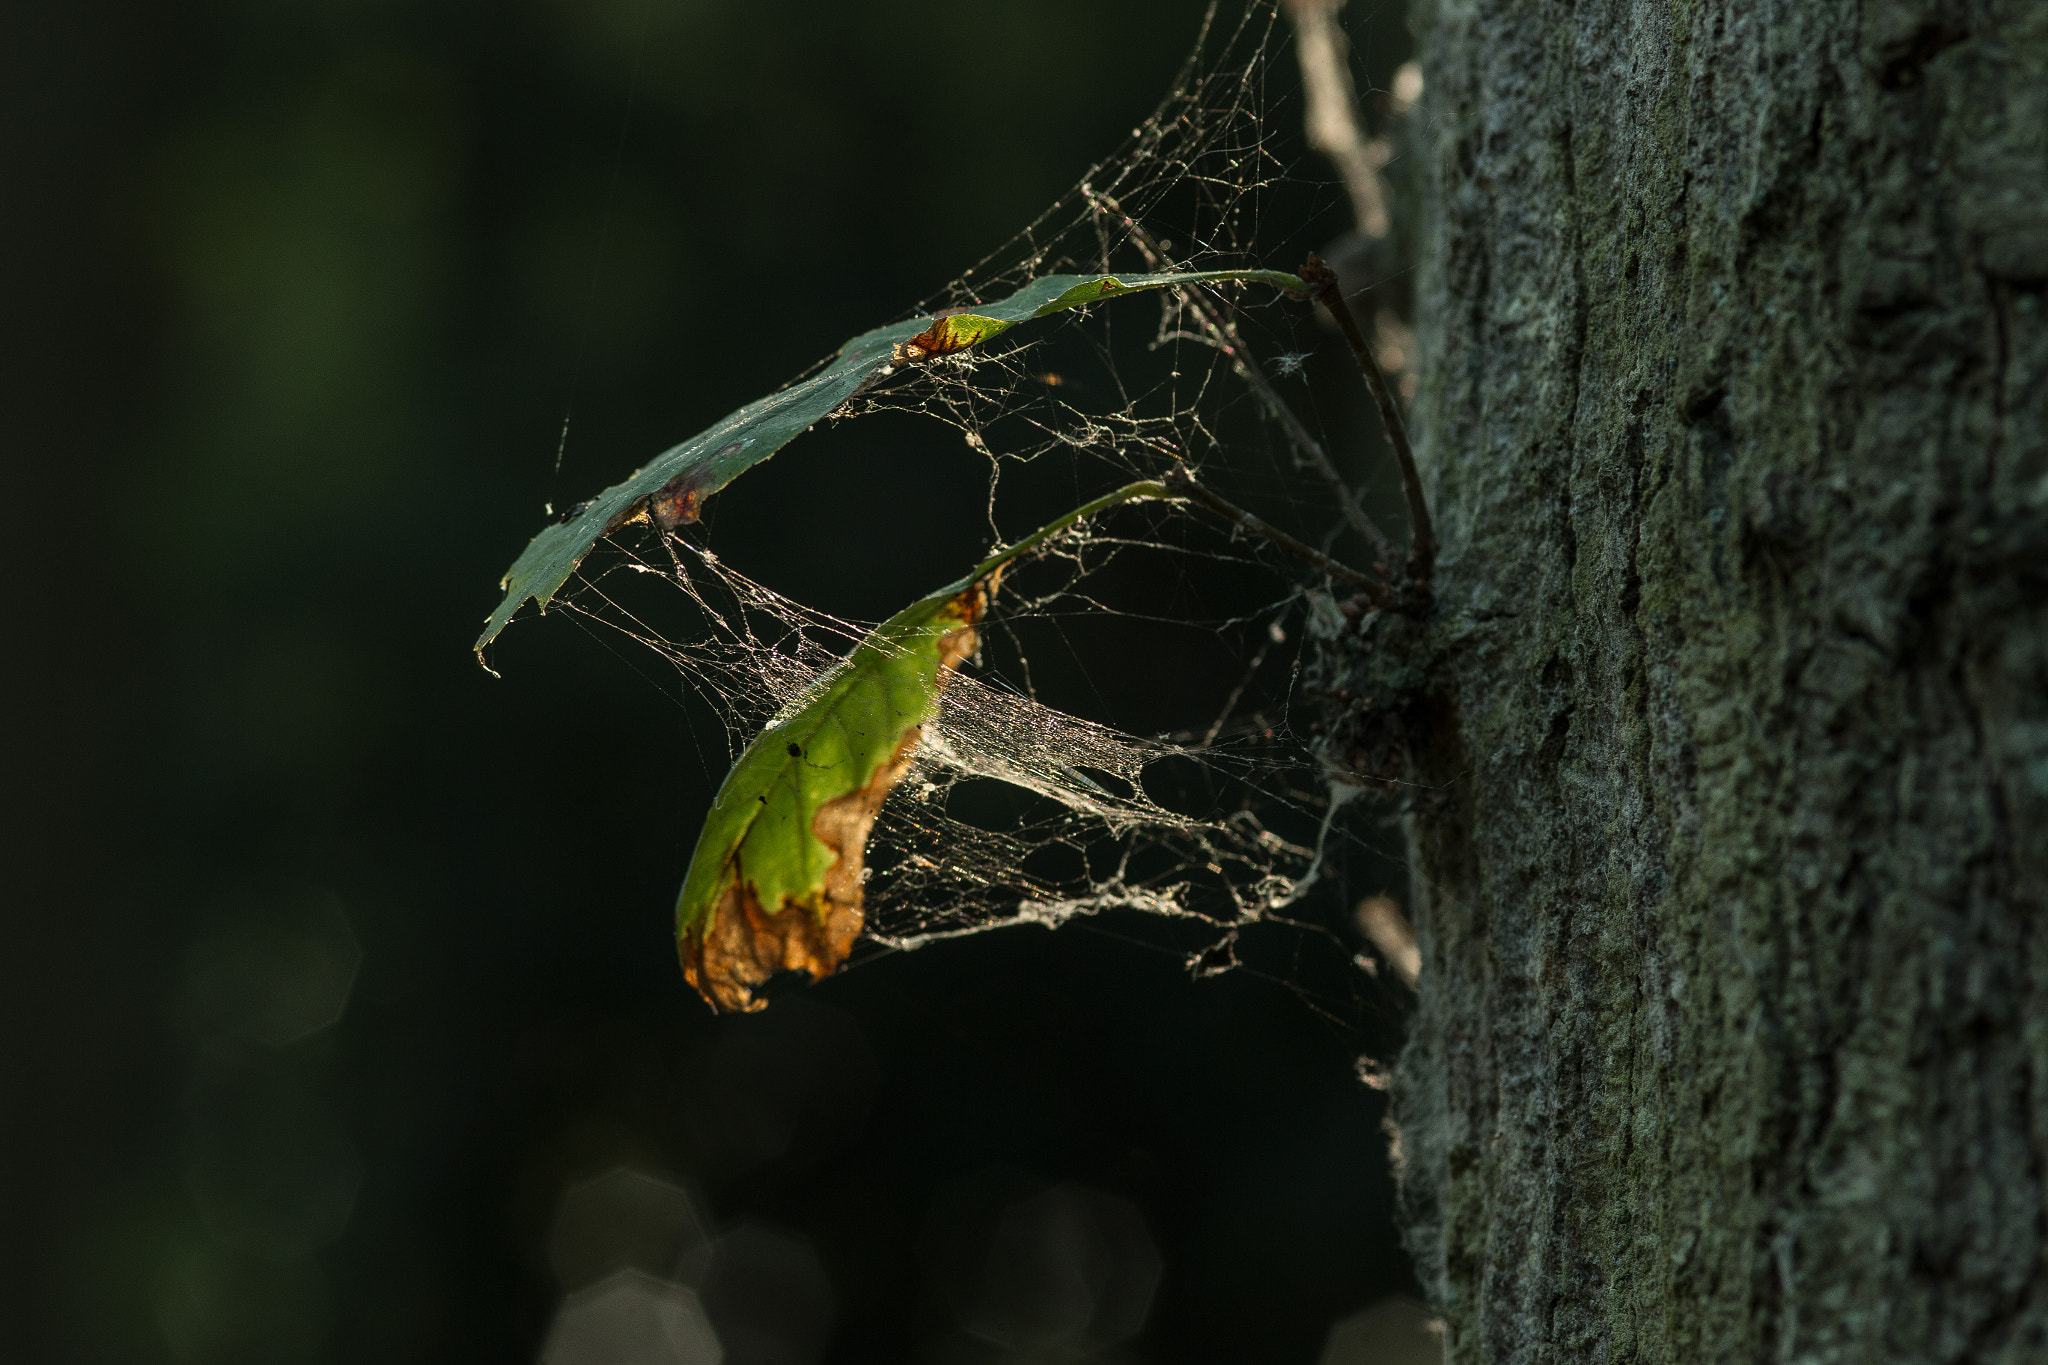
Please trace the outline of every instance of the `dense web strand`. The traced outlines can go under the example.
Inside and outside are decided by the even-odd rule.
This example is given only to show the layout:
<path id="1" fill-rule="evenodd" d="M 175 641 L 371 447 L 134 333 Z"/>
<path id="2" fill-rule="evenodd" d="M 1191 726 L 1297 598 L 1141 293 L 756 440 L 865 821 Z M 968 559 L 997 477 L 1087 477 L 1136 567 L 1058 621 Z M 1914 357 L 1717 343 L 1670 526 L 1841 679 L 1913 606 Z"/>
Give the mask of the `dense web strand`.
<path id="1" fill-rule="evenodd" d="M 948 687 L 869 837 L 866 890 L 867 942 L 896 951 L 991 929 L 1124 911 L 1144 916 L 1198 974 L 1242 965 L 1245 931 L 1268 925 L 1353 955 L 1331 912 L 1308 904 L 1359 837 L 1332 818 L 1352 791 L 1317 767 L 1287 721 L 1293 668 L 1306 634 L 1340 617 L 1329 583 L 1304 582 L 1300 565 L 1176 503 L 1126 505 L 1066 532 L 1010 571 L 982 628 L 982 651 Z M 1006 473 L 1051 462 L 1082 496 L 1182 467 L 1258 501 L 1261 511 L 1330 547 L 1345 526 L 1300 454 L 1308 438 L 1273 421 L 1274 396 L 1248 388 L 1232 345 L 1262 353 L 1278 385 L 1296 384 L 1302 356 L 1324 344 L 1307 309 L 1260 287 L 1231 285 L 1201 296 L 1171 293 L 1106 302 L 927 363 L 902 365 L 833 416 L 842 421 L 885 410 L 942 421 L 988 466 L 988 543 L 1018 535 L 1002 491 Z M 1028 228 L 922 305 L 928 311 L 1000 296 L 1044 273 L 1282 266 L 1260 257 L 1263 211 L 1278 186 L 1302 183 L 1270 147 L 1266 79 L 1277 19 L 1270 3 L 1252 3 L 1227 23 L 1212 6 L 1197 49 L 1151 117 Z M 723 721 L 730 758 L 776 716 L 802 704 L 866 634 L 866 627 L 802 605 L 725 566 L 692 526 L 665 535 L 643 526 L 622 531 L 556 603 L 628 636 L 669 661 L 684 689 Z M 1190 699 L 1198 717 L 1144 736 L 1063 712 L 1036 699 L 1033 657 L 1099 635 L 1105 624 L 1180 630 L 1226 659 L 1214 694 Z M 1093 658 L 1095 669 L 1146 669 L 1152 659 Z"/>

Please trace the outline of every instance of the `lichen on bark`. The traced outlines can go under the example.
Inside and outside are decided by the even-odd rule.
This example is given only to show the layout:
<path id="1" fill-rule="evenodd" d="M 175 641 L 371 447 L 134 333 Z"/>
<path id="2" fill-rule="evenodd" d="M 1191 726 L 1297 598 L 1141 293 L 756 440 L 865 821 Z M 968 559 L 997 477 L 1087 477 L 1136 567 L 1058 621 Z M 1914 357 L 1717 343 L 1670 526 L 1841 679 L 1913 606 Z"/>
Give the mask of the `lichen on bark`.
<path id="1" fill-rule="evenodd" d="M 2048 1354 L 2048 477 L 2048 6 L 2034 1 L 1435 0 L 1419 17 L 1428 93 L 1412 124 L 1424 197 L 1418 320 L 1427 364 L 1414 418 L 1441 542 L 1435 614 L 1401 652 L 1427 674 L 1395 699 L 1398 735 L 1355 710 L 1389 668 L 1356 633 L 1327 647 L 1321 676 L 1358 681 L 1332 727 L 1366 753 L 1374 736 L 1435 794 L 1408 814 L 1423 984 L 1396 1087 L 1406 1231 L 1456 1361 L 2040 1361 Z"/>

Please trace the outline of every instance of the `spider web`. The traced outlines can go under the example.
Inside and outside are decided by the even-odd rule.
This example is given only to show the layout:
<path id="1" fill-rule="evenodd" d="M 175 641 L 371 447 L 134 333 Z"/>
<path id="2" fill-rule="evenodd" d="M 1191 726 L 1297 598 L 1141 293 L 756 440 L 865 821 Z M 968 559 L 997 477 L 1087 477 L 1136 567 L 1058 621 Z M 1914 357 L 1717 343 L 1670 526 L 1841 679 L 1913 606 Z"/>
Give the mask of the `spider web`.
<path id="1" fill-rule="evenodd" d="M 1323 943 L 1347 969 L 1313 992 L 1318 1007 L 1355 1019 L 1363 963 L 1321 894 L 1347 854 L 1369 846 L 1335 814 L 1356 790 L 1325 772 L 1295 728 L 1293 686 L 1306 640 L 1343 626 L 1337 595 L 1302 565 L 1179 504 L 1151 502 L 1121 506 L 1073 528 L 1010 570 L 982 630 L 982 652 L 951 681 L 869 839 L 865 942 L 896 952 L 993 929 L 1128 910 L 1167 930 L 1163 943 L 1199 975 L 1250 965 L 1304 992 L 1303 945 Z M 1341 544 L 1334 508 L 1233 366 L 1225 344 L 1247 347 L 1283 379 L 1325 341 L 1305 307 L 1260 288 L 1162 292 L 1015 329 L 986 347 L 899 369 L 832 415 L 839 422 L 888 411 L 944 423 L 987 466 L 989 543 L 1004 542 L 1005 485 L 1018 476 L 1091 494 L 1184 465 L 1212 486 L 1333 549 Z M 1267 84 L 1281 26 L 1274 4 L 1260 0 L 1229 16 L 1212 3 L 1195 49 L 1155 112 L 1032 224 L 913 312 L 997 299 L 1040 274 L 1292 265 L 1302 241 L 1265 225 L 1310 223 L 1342 193 L 1300 165 L 1299 118 L 1273 118 Z M 802 705 L 868 629 L 793 600 L 724 564 L 701 526 L 663 535 L 645 526 L 617 532 L 555 604 L 651 649 L 723 723 L 728 759 L 780 714 Z M 1207 721 L 1136 735 L 1040 702 L 1032 662 L 1047 652 L 1083 653 L 1083 638 L 1141 628 L 1187 631 L 1222 651 L 1239 678 L 1197 704 Z M 1253 962 L 1244 950 L 1255 927 L 1279 928 L 1278 959 Z M 1144 669 L 1147 661 L 1114 644 L 1083 666 Z"/>

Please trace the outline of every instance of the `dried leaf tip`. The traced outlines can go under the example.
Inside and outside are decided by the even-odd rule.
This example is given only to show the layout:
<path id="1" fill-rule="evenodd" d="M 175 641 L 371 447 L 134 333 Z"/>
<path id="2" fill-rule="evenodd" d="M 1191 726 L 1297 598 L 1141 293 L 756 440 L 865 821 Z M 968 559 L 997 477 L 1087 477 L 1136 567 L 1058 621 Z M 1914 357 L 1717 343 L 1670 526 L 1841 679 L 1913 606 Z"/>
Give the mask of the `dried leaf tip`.
<path id="1" fill-rule="evenodd" d="M 929 714 L 960 663 L 974 651 L 989 590 L 985 576 L 956 591 L 915 605 L 869 636 L 809 706 L 756 739 L 722 785 L 677 906 L 677 947 L 685 977 L 716 1010 L 745 1012 L 765 1006 L 760 990 L 776 973 L 801 971 L 818 980 L 839 969 L 865 927 L 865 852 L 872 827 L 890 793 L 910 770 Z M 920 704 L 904 709 L 905 696 L 915 696 Z"/>

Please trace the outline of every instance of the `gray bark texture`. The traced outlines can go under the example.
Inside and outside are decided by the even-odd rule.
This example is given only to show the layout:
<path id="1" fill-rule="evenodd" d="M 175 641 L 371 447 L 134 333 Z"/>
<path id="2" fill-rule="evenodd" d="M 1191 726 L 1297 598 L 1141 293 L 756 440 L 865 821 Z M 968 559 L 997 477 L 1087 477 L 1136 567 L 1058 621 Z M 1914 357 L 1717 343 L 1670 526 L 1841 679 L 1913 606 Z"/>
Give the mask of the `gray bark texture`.
<path id="1" fill-rule="evenodd" d="M 1424 791 L 1408 816 L 1422 987 L 1394 1097 L 1407 1233 L 1456 1362 L 2048 1362 L 2048 307 L 2048 2 L 2016 0 L 1437 0 L 1420 17 L 1427 93 L 1414 121 L 1425 200 L 1419 318 L 1426 366 L 1415 417 L 1443 550 L 1436 613 L 1423 624 L 1369 617 L 1345 666 L 1376 705 L 1355 706 L 1348 740 L 1362 766 L 1399 762 Z"/>

